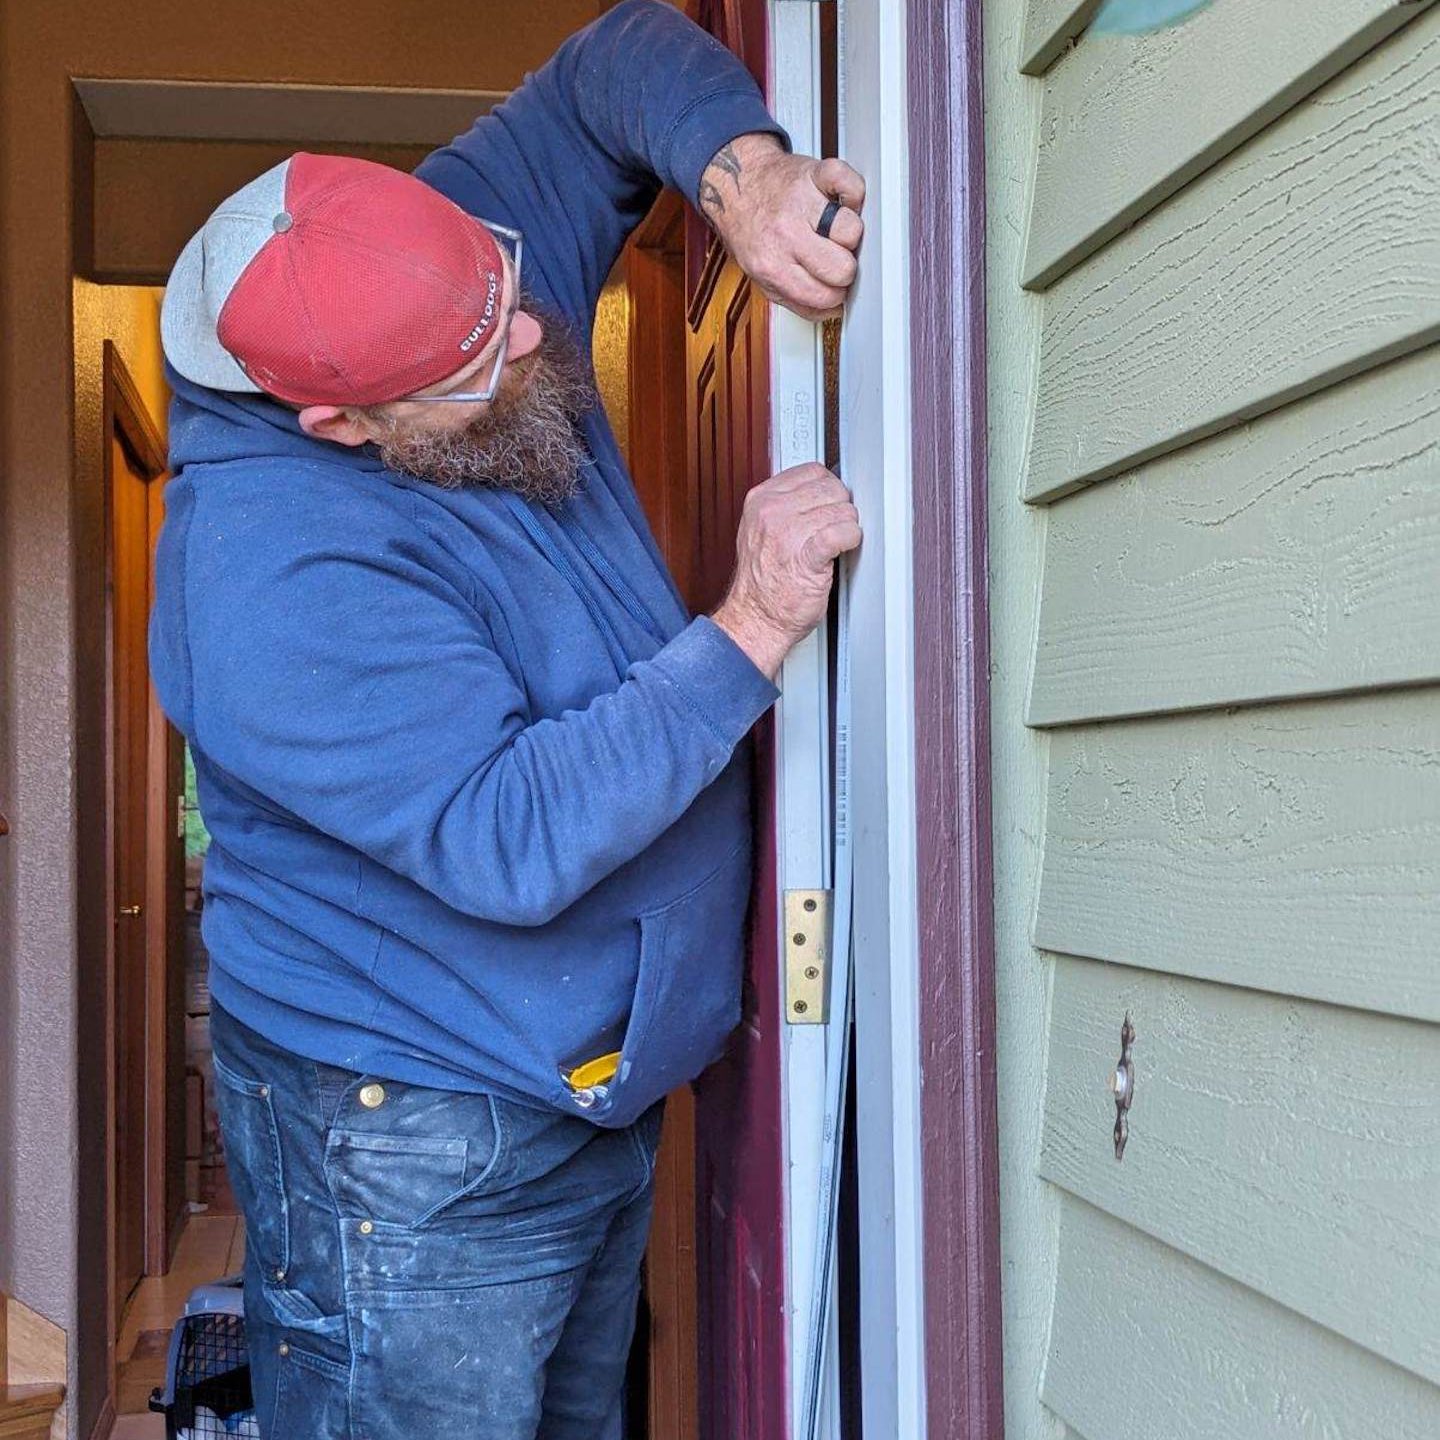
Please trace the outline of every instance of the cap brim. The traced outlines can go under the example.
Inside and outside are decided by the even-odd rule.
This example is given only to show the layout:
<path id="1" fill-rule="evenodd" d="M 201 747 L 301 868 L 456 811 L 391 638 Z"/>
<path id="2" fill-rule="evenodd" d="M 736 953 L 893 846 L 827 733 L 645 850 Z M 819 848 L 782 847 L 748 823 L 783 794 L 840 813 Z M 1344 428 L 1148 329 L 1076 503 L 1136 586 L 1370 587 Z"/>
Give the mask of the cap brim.
<path id="1" fill-rule="evenodd" d="M 165 289 L 161 315 L 162 345 L 166 357 L 175 370 L 196 384 L 223 391 L 263 393 L 218 340 L 215 317 L 210 314 L 203 292 L 203 232 L 197 232 L 183 249 L 172 270 Z"/>

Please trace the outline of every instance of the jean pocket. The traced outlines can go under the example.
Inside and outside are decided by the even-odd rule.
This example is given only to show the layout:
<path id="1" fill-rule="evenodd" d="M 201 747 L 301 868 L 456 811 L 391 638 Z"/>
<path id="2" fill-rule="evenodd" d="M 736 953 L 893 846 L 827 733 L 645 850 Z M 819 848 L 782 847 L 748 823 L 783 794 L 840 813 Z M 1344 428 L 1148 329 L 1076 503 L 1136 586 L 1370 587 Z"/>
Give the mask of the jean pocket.
<path id="1" fill-rule="evenodd" d="M 273 1412 L 265 1433 L 286 1440 L 343 1440 L 351 1434 L 349 1407 L 350 1369 L 292 1342 L 286 1342 L 278 1358 Z"/>
<path id="2" fill-rule="evenodd" d="M 471 1146 L 466 1138 L 332 1130 L 327 1146 L 326 1167 L 334 1197 L 342 1216 L 363 1218 L 374 1223 L 412 1229 L 419 1228 L 482 1181 L 488 1166 L 474 1177 L 467 1173 Z"/>
<path id="3" fill-rule="evenodd" d="M 265 1275 L 284 1276 L 290 1268 L 290 1224 L 280 1137 L 270 1084 L 232 1071 L 217 1055 L 213 1057 L 217 1102 L 225 1145 L 227 1172 L 246 1222 L 246 1246 Z"/>

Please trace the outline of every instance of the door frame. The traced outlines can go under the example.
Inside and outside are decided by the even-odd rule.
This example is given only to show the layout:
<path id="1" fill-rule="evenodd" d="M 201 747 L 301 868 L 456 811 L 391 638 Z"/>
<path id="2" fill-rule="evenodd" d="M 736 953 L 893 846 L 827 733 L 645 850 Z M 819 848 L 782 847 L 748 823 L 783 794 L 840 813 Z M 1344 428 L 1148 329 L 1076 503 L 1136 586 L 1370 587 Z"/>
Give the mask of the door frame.
<path id="1" fill-rule="evenodd" d="M 936 1440 L 1000 1440 L 1003 1424 L 989 740 L 984 261 L 985 232 L 981 0 L 839 0 L 841 153 L 868 177 L 865 256 L 845 321 L 840 390 L 843 462 L 867 529 L 852 581 L 854 923 L 863 1423 L 867 1434 Z"/>
<path id="2" fill-rule="evenodd" d="M 163 713 L 152 686 L 147 698 L 144 924 L 145 969 L 143 1010 L 145 1021 L 143 1275 L 163 1274 L 168 1269 L 183 1212 L 183 1189 L 176 1214 L 168 1213 L 169 1175 L 174 1173 L 175 1107 L 180 1098 L 168 1081 L 175 1064 L 175 1017 L 169 1013 L 177 943 L 173 916 L 173 887 L 183 881 L 174 871 L 173 855 L 178 824 L 176 801 L 180 754 L 176 735 Z M 103 503 L 106 564 L 113 584 L 114 561 L 112 436 L 120 438 L 147 484 L 147 549 L 151 568 L 161 515 L 158 486 L 163 485 L 167 469 L 166 446 L 114 341 L 104 340 L 102 366 Z M 105 1045 L 107 1262 L 113 1275 L 117 1233 L 115 1163 L 117 1096 L 114 1089 L 117 1038 L 114 999 L 118 960 L 112 934 L 120 898 L 114 891 L 116 849 L 114 747 L 115 713 L 113 603 L 107 599 L 105 654 L 106 688 L 106 885 L 108 917 Z M 121 1318 L 114 1305 L 113 1284 L 108 1287 L 108 1342 L 113 1356 Z"/>
<path id="3" fill-rule="evenodd" d="M 775 710 L 777 883 L 780 891 L 832 888 L 829 655 L 828 622 L 823 621 L 784 659 Z M 801 1435 L 805 1374 L 819 1218 L 818 1207 L 824 1124 L 827 1025 L 791 1024 L 784 1000 L 784 963 L 777 967 L 776 983 L 781 992 L 778 1012 L 786 1016 L 781 1037 L 785 1268 L 786 1278 L 787 1409 L 793 1438 Z M 775 471 L 826 458 L 825 360 L 822 329 L 782 308 L 771 307 L 771 366 L 772 464 Z M 820 19 L 816 3 L 770 0 L 770 110 L 788 132 L 797 151 L 817 155 L 822 152 L 822 95 Z M 832 1335 L 825 1361 L 825 1435 L 838 1436 L 838 1351 Z M 777 920 L 777 954 L 784 956 L 783 902 Z"/>
<path id="4" fill-rule="evenodd" d="M 915 681 L 916 827 L 924 865 L 918 876 L 922 1182 L 927 1432 L 931 1440 L 1003 1440 L 1004 1427 L 992 849 L 987 551 L 986 197 L 981 0 L 911 0 L 906 9 L 909 90 L 901 114 L 908 114 L 911 225 L 924 242 L 910 247 Z"/>

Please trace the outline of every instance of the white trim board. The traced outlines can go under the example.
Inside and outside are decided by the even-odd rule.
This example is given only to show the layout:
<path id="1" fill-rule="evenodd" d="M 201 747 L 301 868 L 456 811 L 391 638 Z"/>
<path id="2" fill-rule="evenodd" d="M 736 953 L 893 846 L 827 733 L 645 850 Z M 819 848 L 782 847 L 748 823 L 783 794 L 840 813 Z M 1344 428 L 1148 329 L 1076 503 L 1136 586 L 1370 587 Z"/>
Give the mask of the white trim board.
<path id="1" fill-rule="evenodd" d="M 890 0 L 839 0 L 841 153 L 868 178 L 867 230 L 860 275 L 845 323 L 841 363 L 842 463 L 866 527 L 865 546 L 852 574 L 851 633 L 853 684 L 851 795 L 855 859 L 855 923 L 860 1246 L 864 1302 L 859 1318 L 865 1434 L 878 1440 L 925 1440 L 925 1413 L 916 901 L 912 535 L 910 464 L 908 141 L 906 95 L 905 7 Z M 828 884 L 829 811 L 826 639 L 822 629 L 786 662 L 779 719 L 778 821 L 781 883 L 786 889 Z M 817 1214 L 824 1029 L 787 1026 L 784 1041 L 787 1203 L 786 1224 L 792 1435 L 802 1435 L 799 1416 Z M 776 310 L 772 330 L 773 453 L 778 467 L 820 457 L 823 374 L 819 330 Z M 819 103 L 817 3 L 771 0 L 773 109 L 800 149 L 816 153 Z M 838 1436 L 837 1361 L 832 1348 L 822 1437 Z"/>
<path id="2" fill-rule="evenodd" d="M 785 660 L 777 709 L 777 849 L 780 889 L 829 888 L 833 883 L 830 860 L 831 813 L 828 648 L 827 627 L 824 623 Z M 808 1350 L 817 1230 L 825 1089 L 825 1026 L 782 1025 L 782 1116 L 785 1152 L 785 1242 L 788 1411 L 792 1436 L 801 1437 L 805 1355 Z M 776 470 L 824 458 L 824 361 L 821 328 L 777 307 L 771 313 L 772 458 Z M 815 5 L 770 0 L 771 108 L 801 153 L 820 153 L 820 66 L 819 19 Z M 832 1346 L 826 1390 L 832 1400 L 824 1436 L 838 1438 L 838 1354 Z M 777 1013 L 785 1015 L 783 962 L 776 980 L 782 991 Z M 783 912 L 777 953 L 784 956 Z"/>
<path id="3" fill-rule="evenodd" d="M 866 230 L 860 273 L 848 311 L 841 357 L 841 408 L 845 477 L 856 497 L 866 534 L 851 589 L 852 684 L 851 795 L 855 863 L 854 926 L 860 1257 L 863 1298 L 860 1326 L 864 1434 L 871 1440 L 924 1440 L 926 1431 L 917 907 L 910 349 L 909 338 L 910 244 L 906 7 L 891 0 L 840 0 L 841 152 L 867 179 Z"/>

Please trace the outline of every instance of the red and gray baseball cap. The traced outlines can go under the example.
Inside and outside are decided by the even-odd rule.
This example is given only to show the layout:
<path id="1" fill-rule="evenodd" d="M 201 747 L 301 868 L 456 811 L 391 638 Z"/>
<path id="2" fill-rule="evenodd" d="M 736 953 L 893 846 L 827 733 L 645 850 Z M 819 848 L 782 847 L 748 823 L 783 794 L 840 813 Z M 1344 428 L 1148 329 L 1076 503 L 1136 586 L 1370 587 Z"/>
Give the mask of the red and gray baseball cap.
<path id="1" fill-rule="evenodd" d="M 352 158 L 297 153 L 223 201 L 183 250 L 170 276 L 161 310 L 164 353 L 178 372 L 195 382 L 219 390 L 263 392 L 296 404 L 368 405 L 382 403 L 430 386 L 461 369 L 484 345 L 503 315 L 504 270 L 499 245 L 485 226 L 419 179 L 384 165 Z"/>

